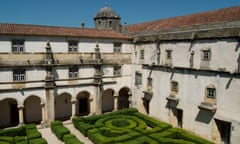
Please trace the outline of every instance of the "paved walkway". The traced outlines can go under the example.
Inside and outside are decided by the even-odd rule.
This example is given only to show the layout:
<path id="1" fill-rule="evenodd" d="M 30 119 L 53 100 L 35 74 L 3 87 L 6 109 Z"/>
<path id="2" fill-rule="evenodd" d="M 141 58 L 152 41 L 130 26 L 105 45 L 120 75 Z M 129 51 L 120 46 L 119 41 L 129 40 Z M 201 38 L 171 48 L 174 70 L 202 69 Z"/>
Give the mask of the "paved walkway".
<path id="1" fill-rule="evenodd" d="M 38 129 L 42 136 L 48 143 L 49 144 L 65 144 L 57 138 L 52 132 L 50 128 L 49 127 L 47 128 Z"/>
<path id="2" fill-rule="evenodd" d="M 64 142 L 60 141 L 54 134 L 54 132 L 53 134 L 51 130 L 48 126 L 48 128 L 40 128 L 38 129 L 40 133 L 41 133 L 43 138 L 47 140 L 48 144 L 64 144 Z M 64 126 L 68 128 L 72 134 L 73 134 L 81 141 L 85 144 L 93 144 L 88 138 L 83 135 L 76 129 L 75 128 L 71 122 L 67 121 L 68 122 L 63 122 Z"/>
<path id="3" fill-rule="evenodd" d="M 64 126 L 67 127 L 71 132 L 73 134 L 81 141 L 85 144 L 93 144 L 88 138 L 83 135 L 81 135 L 83 134 L 79 132 L 73 125 L 74 124 L 68 124 Z"/>

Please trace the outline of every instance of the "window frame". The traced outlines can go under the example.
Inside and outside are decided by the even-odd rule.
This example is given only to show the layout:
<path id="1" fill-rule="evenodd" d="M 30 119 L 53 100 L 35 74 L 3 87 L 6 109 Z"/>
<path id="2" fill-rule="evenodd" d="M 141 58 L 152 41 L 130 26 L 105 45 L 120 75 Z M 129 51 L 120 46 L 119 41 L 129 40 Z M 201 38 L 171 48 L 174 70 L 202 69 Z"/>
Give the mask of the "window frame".
<path id="1" fill-rule="evenodd" d="M 77 78 L 78 78 L 78 75 L 79 71 L 78 73 L 79 69 L 77 66 L 71 66 L 73 67 L 69 67 L 68 76 L 70 79 Z"/>
<path id="2" fill-rule="evenodd" d="M 121 76 L 121 66 L 114 66 L 113 69 L 113 75 L 116 76 Z"/>
<path id="3" fill-rule="evenodd" d="M 202 60 L 205 61 L 210 61 L 211 59 L 211 51 L 209 50 L 202 50 L 202 54 L 203 52 L 202 56 Z"/>
<path id="4" fill-rule="evenodd" d="M 70 40 L 69 42 L 68 40 L 68 52 L 71 53 L 77 53 L 78 51 L 78 44 L 79 42 L 74 40 Z"/>
<path id="5" fill-rule="evenodd" d="M 138 72 L 135 72 L 135 86 L 143 85 L 142 84 L 142 73 Z"/>
<path id="6" fill-rule="evenodd" d="M 24 53 L 25 49 L 25 40 L 21 39 L 13 39 L 11 42 L 12 48 L 12 52 L 15 53 Z"/>
<path id="7" fill-rule="evenodd" d="M 172 50 L 166 50 L 166 59 L 168 60 L 172 60 Z"/>
<path id="8" fill-rule="evenodd" d="M 211 87 L 207 87 L 206 90 L 206 97 L 212 99 L 216 99 L 216 88 Z"/>
<path id="9" fill-rule="evenodd" d="M 171 92 L 176 93 L 178 93 L 179 89 L 179 85 L 177 81 L 171 81 L 170 86 Z"/>
<path id="10" fill-rule="evenodd" d="M 26 70 L 24 69 L 14 69 L 12 73 L 13 75 L 13 81 L 16 82 L 21 81 L 25 81 L 26 79 Z"/>
<path id="11" fill-rule="evenodd" d="M 113 52 L 116 53 L 121 53 L 122 51 L 122 43 L 118 42 L 114 42 L 116 43 L 113 43 Z"/>
<path id="12" fill-rule="evenodd" d="M 145 54 L 145 53 L 144 49 L 141 49 L 140 52 L 140 59 L 143 60 L 144 60 Z"/>

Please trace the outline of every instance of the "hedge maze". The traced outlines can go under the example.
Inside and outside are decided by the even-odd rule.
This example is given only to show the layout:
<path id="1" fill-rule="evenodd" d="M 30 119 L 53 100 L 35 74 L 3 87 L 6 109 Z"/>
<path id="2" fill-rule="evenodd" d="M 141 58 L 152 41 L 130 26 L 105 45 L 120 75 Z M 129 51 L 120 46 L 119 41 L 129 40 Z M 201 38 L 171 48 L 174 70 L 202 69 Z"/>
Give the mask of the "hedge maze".
<path id="1" fill-rule="evenodd" d="M 35 124 L 31 124 L 17 128 L 2 130 L 0 130 L 0 144 L 47 144 L 47 141 L 41 137 L 41 134 L 37 129 Z"/>
<path id="2" fill-rule="evenodd" d="M 73 119 L 73 123 L 75 127 L 83 134 L 89 138 L 93 143 L 98 144 L 211 144 L 213 143 L 189 133 L 181 129 L 176 128 L 172 128 L 172 126 L 166 123 L 158 121 L 150 117 L 144 115 L 140 113 L 135 109 L 125 109 L 118 111 L 114 112 L 96 116 L 84 117 L 77 117 Z"/>

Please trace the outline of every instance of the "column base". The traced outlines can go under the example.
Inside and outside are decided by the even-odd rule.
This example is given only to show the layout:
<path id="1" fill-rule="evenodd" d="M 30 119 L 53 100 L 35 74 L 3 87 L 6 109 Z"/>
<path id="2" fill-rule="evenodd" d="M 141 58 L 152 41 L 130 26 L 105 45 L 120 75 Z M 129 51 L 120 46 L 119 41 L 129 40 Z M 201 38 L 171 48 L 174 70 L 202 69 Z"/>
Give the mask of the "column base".
<path id="1" fill-rule="evenodd" d="M 20 123 L 19 122 L 18 127 L 24 126 L 26 124 L 22 123 Z"/>
<path id="2" fill-rule="evenodd" d="M 45 128 L 49 127 L 49 126 L 46 121 L 42 121 L 40 125 L 40 128 Z"/>

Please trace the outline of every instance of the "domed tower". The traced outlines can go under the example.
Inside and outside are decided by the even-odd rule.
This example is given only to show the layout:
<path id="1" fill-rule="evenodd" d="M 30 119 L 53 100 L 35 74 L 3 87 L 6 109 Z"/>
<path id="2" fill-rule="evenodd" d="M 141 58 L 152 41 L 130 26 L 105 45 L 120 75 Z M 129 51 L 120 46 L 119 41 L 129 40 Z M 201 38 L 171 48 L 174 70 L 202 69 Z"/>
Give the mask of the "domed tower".
<path id="1" fill-rule="evenodd" d="M 120 16 L 117 15 L 107 4 L 105 7 L 101 8 L 94 18 L 95 26 L 96 29 L 108 29 L 118 31 L 120 31 L 121 27 L 120 20 L 121 20 Z"/>

